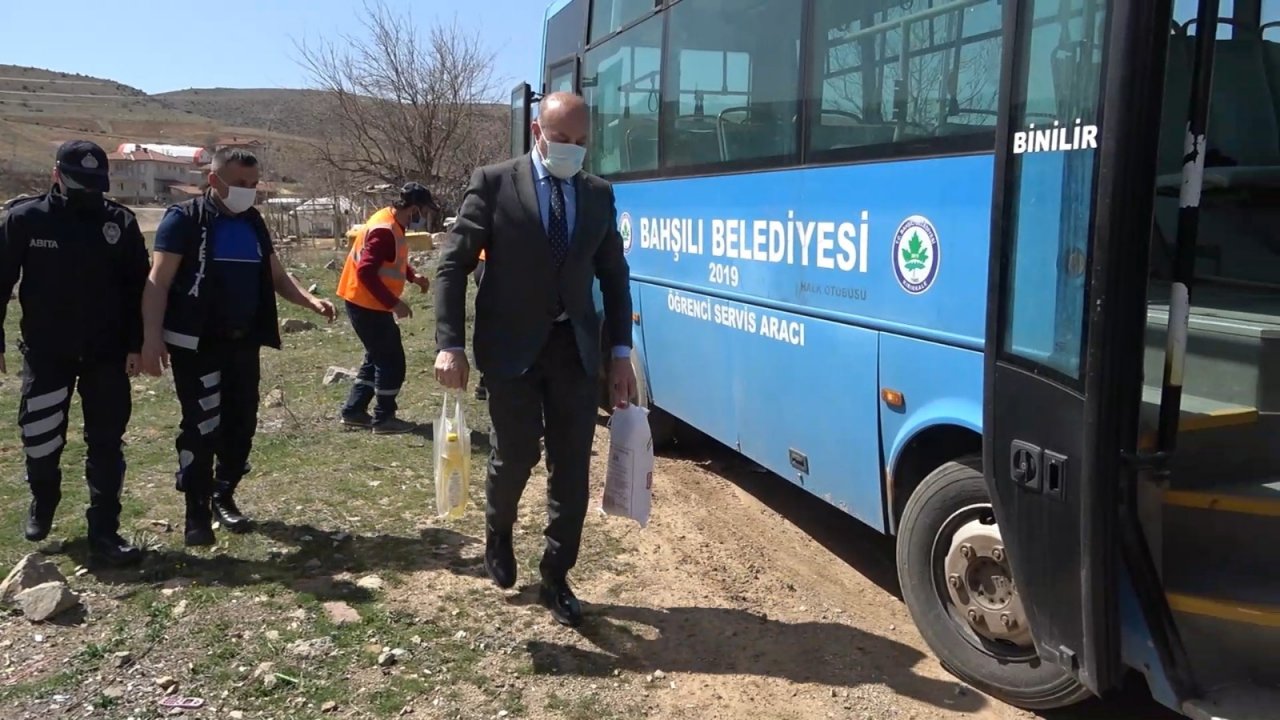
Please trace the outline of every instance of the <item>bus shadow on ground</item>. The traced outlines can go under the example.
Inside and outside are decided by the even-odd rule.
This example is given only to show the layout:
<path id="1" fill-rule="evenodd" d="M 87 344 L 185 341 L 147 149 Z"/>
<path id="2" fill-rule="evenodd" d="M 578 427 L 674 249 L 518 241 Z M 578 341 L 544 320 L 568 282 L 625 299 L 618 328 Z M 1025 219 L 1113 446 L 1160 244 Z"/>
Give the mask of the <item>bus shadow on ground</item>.
<path id="1" fill-rule="evenodd" d="M 701 436 L 686 440 L 664 456 L 698 463 L 704 469 L 740 488 L 805 533 L 855 571 L 901 601 L 902 597 L 897 577 L 894 539 L 873 529 L 798 485 L 761 467 L 713 439 Z M 1093 700 L 1065 710 L 1036 712 L 1033 716 L 1051 720 L 1186 720 L 1183 716 L 1155 703 L 1141 677 L 1132 673 L 1125 686 L 1104 700 Z M 939 695 L 946 708 L 966 712 L 953 691 Z M 897 691 L 927 702 L 934 702 L 927 690 L 923 695 L 903 689 L 886 680 Z M 806 643 L 812 642 L 803 634 L 798 637 L 780 637 L 780 641 Z M 808 647 L 820 647 L 828 636 L 825 629 Z M 605 615 L 619 617 L 613 610 L 604 610 Z M 903 652 L 899 649 L 883 649 L 879 652 Z M 900 646 L 917 657 L 917 650 Z M 937 682 L 911 675 L 917 681 Z M 800 682 L 822 682 L 813 679 Z"/>
<path id="2" fill-rule="evenodd" d="M 617 670 L 641 673 L 657 672 L 714 675 L 749 675 L 832 687 L 850 689 L 863 685 L 885 685 L 899 694 L 949 710 L 974 713 L 989 704 L 985 698 L 954 681 L 942 681 L 919 675 L 910 670 L 924 657 L 916 648 L 836 622 L 786 622 L 743 610 L 721 608 L 677 607 L 659 609 L 618 605 L 592 604 L 585 606 L 586 621 L 579 631 L 596 649 L 536 641 L 526 645 L 535 674 L 607 678 Z M 531 593 L 523 593 L 515 602 L 532 602 Z M 644 627 L 643 634 L 631 628 Z"/>

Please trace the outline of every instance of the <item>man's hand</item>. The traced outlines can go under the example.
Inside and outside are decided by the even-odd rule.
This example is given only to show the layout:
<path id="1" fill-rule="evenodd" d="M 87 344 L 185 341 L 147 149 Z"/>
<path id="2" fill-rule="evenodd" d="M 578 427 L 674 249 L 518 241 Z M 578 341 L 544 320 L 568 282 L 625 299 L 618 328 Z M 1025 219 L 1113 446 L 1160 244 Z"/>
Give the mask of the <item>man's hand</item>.
<path id="1" fill-rule="evenodd" d="M 141 353 L 131 353 L 127 355 L 126 362 L 126 369 L 127 375 L 131 378 L 136 378 L 139 374 L 141 367 Z"/>
<path id="2" fill-rule="evenodd" d="M 149 339 L 144 342 L 141 355 L 141 372 L 158 378 L 169 365 L 169 357 L 167 349 L 163 341 L 158 339 Z"/>
<path id="3" fill-rule="evenodd" d="M 419 275 L 415 277 L 414 282 L 419 288 L 421 293 L 425 294 L 430 290 L 430 280 L 427 276 Z"/>
<path id="4" fill-rule="evenodd" d="M 459 350 L 445 350 L 438 353 L 435 365 L 435 373 L 437 381 L 446 388 L 452 390 L 466 390 L 469 376 L 469 364 L 464 352 Z"/>
<path id="5" fill-rule="evenodd" d="M 403 301 L 399 301 L 392 311 L 397 319 L 402 319 L 411 318 L 413 315 L 412 308 Z"/>
<path id="6" fill-rule="evenodd" d="M 637 387 L 635 373 L 629 358 L 613 358 L 609 375 L 612 407 L 626 407 L 637 394 Z"/>
<path id="7" fill-rule="evenodd" d="M 325 317 L 328 322 L 332 323 L 336 319 L 337 313 L 335 306 L 330 301 L 323 299 L 315 298 L 311 305 L 311 309 L 317 314 Z"/>

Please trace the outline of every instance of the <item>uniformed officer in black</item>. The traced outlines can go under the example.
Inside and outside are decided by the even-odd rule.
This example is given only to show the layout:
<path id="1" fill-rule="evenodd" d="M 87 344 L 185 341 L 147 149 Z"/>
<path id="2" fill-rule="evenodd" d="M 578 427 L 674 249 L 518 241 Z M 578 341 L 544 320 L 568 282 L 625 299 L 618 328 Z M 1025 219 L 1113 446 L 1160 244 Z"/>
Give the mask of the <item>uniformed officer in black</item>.
<path id="1" fill-rule="evenodd" d="M 85 472 L 90 494 L 87 516 L 91 556 L 97 561 L 120 566 L 139 561 L 142 553 L 119 536 L 120 497 L 125 471 L 122 439 L 131 415 L 131 376 L 138 374 L 143 335 L 140 301 L 150 266 L 145 243 L 133 212 L 103 196 L 109 187 L 107 154 L 98 146 L 87 141 L 69 141 L 57 151 L 53 188 L 48 194 L 13 201 L 0 225 L 0 296 L 7 300 L 21 275 L 19 298 L 22 311 L 20 349 L 23 361 L 19 423 L 32 499 L 25 528 L 26 539 L 37 543 L 48 536 L 61 495 L 60 459 L 65 442 L 72 393 L 78 389 L 82 406 L 87 457 Z M 0 371 L 4 371 L 4 339 L 0 328 Z M 0 303 L 0 325 L 8 307 Z"/>

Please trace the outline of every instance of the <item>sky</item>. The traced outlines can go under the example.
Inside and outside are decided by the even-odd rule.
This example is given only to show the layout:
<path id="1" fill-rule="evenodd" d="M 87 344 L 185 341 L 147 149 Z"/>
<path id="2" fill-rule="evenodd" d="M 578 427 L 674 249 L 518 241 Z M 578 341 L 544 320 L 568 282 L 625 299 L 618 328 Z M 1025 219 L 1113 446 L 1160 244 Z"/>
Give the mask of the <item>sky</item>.
<path id="1" fill-rule="evenodd" d="M 107 78 L 152 93 L 191 88 L 306 88 L 309 76 L 299 64 L 296 43 L 338 39 L 341 35 L 360 33 L 364 0 L 217 0 L 213 2 L 170 0 L 0 0 L 0 64 L 24 65 Z M 507 88 L 536 77 L 541 43 L 540 23 L 548 0 L 383 0 L 395 14 L 408 13 L 422 32 L 435 22 L 452 22 L 469 31 L 484 30 L 486 43 L 495 55 L 495 72 L 500 90 L 495 100 L 505 99 Z"/>

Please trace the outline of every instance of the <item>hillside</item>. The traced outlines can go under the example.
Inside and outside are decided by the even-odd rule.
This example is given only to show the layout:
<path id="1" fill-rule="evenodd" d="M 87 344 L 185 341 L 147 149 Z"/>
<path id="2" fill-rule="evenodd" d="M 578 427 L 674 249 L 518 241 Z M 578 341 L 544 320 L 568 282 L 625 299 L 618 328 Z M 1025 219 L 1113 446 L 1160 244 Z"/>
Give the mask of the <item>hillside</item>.
<path id="1" fill-rule="evenodd" d="M 260 154 L 271 180 L 308 183 L 329 192 L 332 180 L 316 161 L 315 146 L 332 138 L 334 109 L 325 93 L 313 90 L 273 89 L 190 89 L 153 95 L 112 80 L 26 67 L 0 64 L 0 201 L 15 194 L 46 189 L 56 146 L 71 138 L 89 138 L 110 151 L 123 142 L 158 143 L 210 146 L 221 136 L 260 140 L 265 146 Z M 497 138 L 505 148 L 507 107 L 501 103 L 483 108 Z"/>
<path id="2" fill-rule="evenodd" d="M 152 97 L 168 106 L 183 112 L 210 118 L 229 126 L 258 128 L 303 138 L 323 138 L 326 133 L 326 116 L 330 114 L 330 101 L 324 92 L 309 90 L 269 89 L 214 89 L 191 89 L 159 94 Z"/>
<path id="3" fill-rule="evenodd" d="M 310 137 L 289 132 L 301 125 L 272 126 L 269 118 L 255 112 L 264 99 L 237 100 L 231 97 L 199 103 L 217 112 L 215 118 L 199 113 L 187 102 L 179 104 L 112 80 L 13 65 L 0 65 L 0 198 L 45 187 L 57 144 L 71 138 L 88 138 L 111 150 L 123 142 L 160 142 L 205 145 L 222 136 L 254 137 L 269 143 L 273 151 L 275 166 L 281 173 L 295 175 L 307 166 L 306 150 Z M 299 115 L 295 109 L 281 115 L 294 118 Z M 270 91 L 290 96 L 292 91 Z"/>

